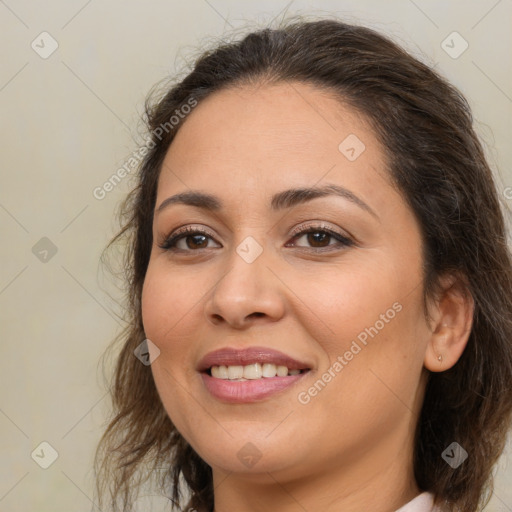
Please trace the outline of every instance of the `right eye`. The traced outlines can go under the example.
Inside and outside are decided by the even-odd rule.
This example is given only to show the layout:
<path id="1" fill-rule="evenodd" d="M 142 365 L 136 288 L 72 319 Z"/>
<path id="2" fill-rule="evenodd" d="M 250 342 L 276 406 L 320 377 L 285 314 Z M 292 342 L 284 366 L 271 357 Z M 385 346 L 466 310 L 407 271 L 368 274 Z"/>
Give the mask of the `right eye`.
<path id="1" fill-rule="evenodd" d="M 190 252 L 199 249 L 204 249 L 208 248 L 208 239 L 213 240 L 213 238 L 209 232 L 189 226 L 187 228 L 181 229 L 167 237 L 164 240 L 159 246 L 162 249 L 168 251 L 177 251 Z"/>

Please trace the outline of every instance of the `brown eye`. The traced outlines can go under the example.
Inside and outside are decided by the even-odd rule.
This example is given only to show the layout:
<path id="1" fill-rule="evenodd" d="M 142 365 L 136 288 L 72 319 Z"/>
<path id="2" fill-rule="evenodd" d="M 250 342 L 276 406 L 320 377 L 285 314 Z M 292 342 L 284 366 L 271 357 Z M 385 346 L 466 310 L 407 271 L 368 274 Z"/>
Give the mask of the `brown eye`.
<path id="1" fill-rule="evenodd" d="M 329 233 L 321 231 L 317 231 L 315 232 L 311 232 L 306 235 L 309 243 L 314 247 L 324 247 L 329 245 L 329 243 L 324 243 L 327 242 L 333 237 Z"/>
<path id="2" fill-rule="evenodd" d="M 292 239 L 295 246 L 321 250 L 330 247 L 334 249 L 353 245 L 353 241 L 339 233 L 323 228 L 312 227 L 296 234 Z M 213 237 L 207 232 L 189 227 L 174 234 L 168 237 L 159 247 L 165 250 L 174 251 L 192 252 L 192 251 L 211 248 L 208 241 L 214 241 Z M 305 238 L 305 244 L 296 242 Z"/>
<path id="3" fill-rule="evenodd" d="M 313 249 L 318 249 L 320 250 L 331 246 L 334 250 L 337 247 L 345 247 L 353 245 L 353 241 L 341 234 L 324 228 L 315 227 L 311 227 L 296 234 L 293 238 L 294 243 L 292 245 L 299 247 L 309 247 Z M 296 243 L 302 239 L 305 239 L 305 243 Z"/>
<path id="4" fill-rule="evenodd" d="M 197 234 L 195 235 L 188 235 L 182 239 L 186 240 L 186 244 L 189 249 L 205 248 L 208 244 L 208 237 L 204 235 Z M 189 241 L 192 240 L 191 244 Z"/>
<path id="5" fill-rule="evenodd" d="M 211 239 L 213 242 L 213 237 L 208 232 L 189 227 L 189 228 L 180 231 L 167 237 L 159 247 L 165 250 L 172 251 L 179 251 L 190 252 L 196 250 L 209 248 L 208 244 Z"/>

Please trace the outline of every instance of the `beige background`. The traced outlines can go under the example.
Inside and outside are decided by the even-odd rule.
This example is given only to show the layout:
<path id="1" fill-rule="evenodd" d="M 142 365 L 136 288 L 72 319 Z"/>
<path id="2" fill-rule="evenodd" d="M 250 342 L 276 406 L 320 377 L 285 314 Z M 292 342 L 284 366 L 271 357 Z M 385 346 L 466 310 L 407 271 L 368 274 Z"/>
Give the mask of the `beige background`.
<path id="1" fill-rule="evenodd" d="M 184 66 L 200 48 L 235 27 L 262 24 L 288 8 L 288 13 L 336 14 L 351 21 L 358 21 L 386 32 L 450 78 L 465 93 L 473 107 L 479 133 L 484 137 L 502 195 L 512 184 L 511 164 L 512 72 L 511 0 L 448 1 L 444 0 L 277 1 L 191 0 L 185 1 L 56 0 L 52 2 L 0 1 L 0 39 L 4 57 L 0 71 L 0 98 L 2 130 L 0 209 L 1 234 L 0 305 L 2 317 L 0 427 L 1 437 L 0 512 L 45 511 L 60 512 L 98 510 L 93 504 L 92 456 L 109 405 L 97 366 L 101 353 L 120 328 L 115 303 L 106 292 L 117 295 L 98 265 L 100 252 L 115 229 L 114 209 L 131 185 L 127 178 L 101 201 L 92 196 L 94 188 L 102 185 L 129 157 L 138 146 L 139 119 L 145 95 L 156 81 Z M 512 453 L 500 461 L 495 493 L 487 511 L 512 511 Z M 440 44 L 455 30 L 470 44 L 466 51 L 456 59 L 448 55 Z M 31 457 L 50 463 L 50 448 L 38 447 L 45 440 L 56 450 L 58 457 L 48 469 L 42 469 Z M 49 36 L 37 37 L 46 30 L 60 45 L 46 60 L 39 55 L 51 49 Z M 164 510 L 163 501 L 156 499 L 137 510 Z M 512 206 L 512 189 L 508 189 L 509 202 Z M 39 53 L 30 47 L 35 39 Z M 458 40 L 452 45 L 458 50 L 462 41 Z"/>

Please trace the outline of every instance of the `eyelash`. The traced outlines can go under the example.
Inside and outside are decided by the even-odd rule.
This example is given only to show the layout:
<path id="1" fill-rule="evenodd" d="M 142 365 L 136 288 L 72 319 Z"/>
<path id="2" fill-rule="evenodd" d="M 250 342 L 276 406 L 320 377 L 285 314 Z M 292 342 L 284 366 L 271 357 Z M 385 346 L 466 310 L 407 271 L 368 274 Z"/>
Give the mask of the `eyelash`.
<path id="1" fill-rule="evenodd" d="M 349 238 L 322 225 L 309 226 L 308 228 L 301 230 L 304 225 L 300 225 L 292 235 L 292 241 L 310 233 L 326 233 L 338 241 L 338 244 L 329 245 L 325 247 L 316 248 L 312 247 L 310 249 L 317 253 L 331 251 L 330 247 L 337 247 L 337 248 L 354 246 L 354 242 Z M 215 238 L 207 231 L 199 229 L 189 226 L 165 238 L 159 246 L 163 250 L 171 252 L 196 252 L 201 249 L 180 249 L 176 248 L 176 243 L 180 240 L 189 236 L 196 235 L 204 235 L 213 239 Z M 301 249 L 305 246 L 299 246 Z"/>

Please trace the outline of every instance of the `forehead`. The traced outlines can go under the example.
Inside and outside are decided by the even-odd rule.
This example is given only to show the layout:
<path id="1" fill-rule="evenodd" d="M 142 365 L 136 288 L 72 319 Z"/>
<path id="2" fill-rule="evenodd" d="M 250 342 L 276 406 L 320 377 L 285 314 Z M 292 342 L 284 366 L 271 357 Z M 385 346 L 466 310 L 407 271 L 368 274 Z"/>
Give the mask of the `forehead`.
<path id="1" fill-rule="evenodd" d="M 329 92 L 308 84 L 287 82 L 283 83 L 235 87 L 215 92 L 200 102 L 188 116 L 178 132 L 166 155 L 160 178 L 158 197 L 173 191 L 191 188 L 207 188 L 221 195 L 237 191 L 247 198 L 295 186 L 321 185 L 324 180 L 357 190 L 364 194 L 388 181 L 386 169 L 386 157 L 381 145 L 366 119 Z"/>

